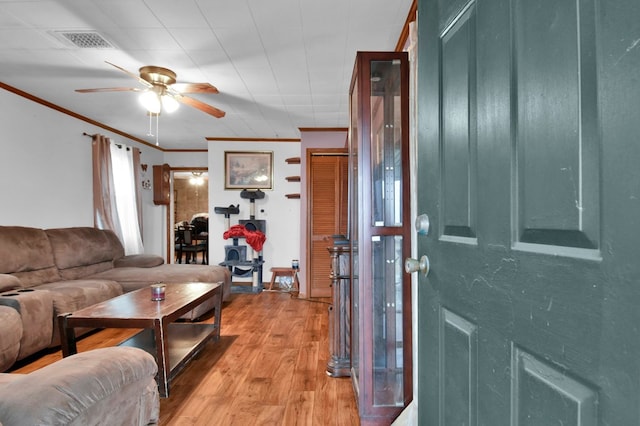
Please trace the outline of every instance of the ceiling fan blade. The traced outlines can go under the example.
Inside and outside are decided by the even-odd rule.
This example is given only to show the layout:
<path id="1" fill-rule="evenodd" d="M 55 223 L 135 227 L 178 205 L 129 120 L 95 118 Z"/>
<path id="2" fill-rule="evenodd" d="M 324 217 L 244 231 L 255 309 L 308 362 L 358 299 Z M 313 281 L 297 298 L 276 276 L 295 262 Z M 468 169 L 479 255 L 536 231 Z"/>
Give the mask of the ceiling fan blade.
<path id="1" fill-rule="evenodd" d="M 116 68 L 137 80 L 142 84 L 147 87 L 149 88 L 153 87 L 153 85 L 139 76 L 139 75 L 133 73 L 119 66 L 107 61 L 104 61 L 108 64 Z"/>
<path id="2" fill-rule="evenodd" d="M 136 88 L 120 87 L 114 87 L 112 88 L 101 88 L 81 89 L 77 89 L 74 91 L 81 93 L 106 92 L 110 92 L 131 91 L 139 91 L 141 90 Z"/>
<path id="3" fill-rule="evenodd" d="M 217 88 L 209 83 L 176 83 L 171 85 L 171 88 L 175 90 L 180 93 L 200 93 L 215 94 L 219 93 Z"/>
<path id="4" fill-rule="evenodd" d="M 180 102 L 200 110 L 217 118 L 221 118 L 225 116 L 225 112 L 219 109 L 198 100 L 190 97 L 184 96 L 174 96 Z"/>

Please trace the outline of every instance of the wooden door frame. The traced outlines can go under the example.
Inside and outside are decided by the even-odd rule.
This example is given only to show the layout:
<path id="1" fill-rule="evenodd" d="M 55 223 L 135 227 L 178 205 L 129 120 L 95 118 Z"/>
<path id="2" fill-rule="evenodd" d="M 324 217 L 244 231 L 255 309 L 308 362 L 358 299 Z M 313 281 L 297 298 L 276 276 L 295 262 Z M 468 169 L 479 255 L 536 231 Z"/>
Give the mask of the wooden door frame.
<path id="1" fill-rule="evenodd" d="M 169 264 L 173 263 L 174 255 L 174 223 L 171 214 L 175 199 L 174 198 L 174 187 L 173 172 L 204 172 L 208 173 L 208 167 L 170 167 L 171 178 L 170 191 L 170 196 L 169 205 L 165 208 L 165 213 L 166 257 L 166 263 Z M 210 180 L 206 188 L 209 190 Z"/>
<path id="2" fill-rule="evenodd" d="M 312 218 L 313 214 L 312 203 L 313 199 L 311 190 L 312 188 L 311 171 L 312 173 L 311 160 L 312 156 L 321 154 L 332 155 L 343 155 L 348 156 L 348 147 L 342 148 L 308 148 L 305 153 L 307 166 L 305 171 L 306 183 L 306 205 L 307 210 L 306 227 L 306 239 L 305 262 L 307 270 L 307 274 L 306 281 L 308 284 L 306 291 L 309 296 L 311 295 L 311 284 L 310 269 L 311 265 L 312 225 Z"/>

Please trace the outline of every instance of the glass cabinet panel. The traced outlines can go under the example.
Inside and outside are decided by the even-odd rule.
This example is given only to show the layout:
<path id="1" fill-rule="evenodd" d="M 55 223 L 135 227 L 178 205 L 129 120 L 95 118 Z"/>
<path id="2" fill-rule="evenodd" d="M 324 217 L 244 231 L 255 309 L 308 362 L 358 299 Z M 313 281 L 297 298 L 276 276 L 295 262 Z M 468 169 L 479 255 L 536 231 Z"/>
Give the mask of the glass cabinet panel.
<path id="1" fill-rule="evenodd" d="M 362 425 L 390 424 L 412 399 L 411 328 L 410 278 L 403 268 L 403 260 L 410 255 L 409 201 L 408 152 L 408 60 L 405 52 L 358 52 L 350 92 L 350 105 L 351 115 L 349 136 L 350 186 L 349 236 L 351 247 L 352 310 L 351 315 L 351 374 Z"/>
<path id="2" fill-rule="evenodd" d="M 355 385 L 359 382 L 359 357 L 353 354 L 359 353 L 359 336 L 360 328 L 353 326 L 360 322 L 360 313 L 358 271 L 358 255 L 357 248 L 359 235 L 357 231 L 359 225 L 358 208 L 358 187 L 357 183 L 358 179 L 358 149 L 359 131 L 358 127 L 359 117 L 359 104 L 352 101 L 350 106 L 351 110 L 350 114 L 349 145 L 349 221 L 348 238 L 350 242 L 351 250 L 350 280 L 351 282 L 351 301 L 352 305 L 351 310 L 351 373 Z M 356 84 L 351 93 L 353 99 L 358 97 L 358 88 Z"/>
<path id="3" fill-rule="evenodd" d="M 372 203 L 373 201 L 372 220 L 375 226 L 402 226 L 402 163 L 401 159 L 402 147 L 402 134 L 401 119 L 402 115 L 400 91 L 400 60 L 371 61 L 371 112 L 371 165 L 373 186 Z"/>
<path id="4" fill-rule="evenodd" d="M 373 329 L 373 402 L 375 406 L 403 406 L 404 401 L 403 386 L 403 357 L 404 357 L 402 320 L 403 310 L 403 267 L 402 236 L 373 236 L 372 241 L 372 265 L 373 284 L 372 291 L 373 301 L 372 305 Z"/>

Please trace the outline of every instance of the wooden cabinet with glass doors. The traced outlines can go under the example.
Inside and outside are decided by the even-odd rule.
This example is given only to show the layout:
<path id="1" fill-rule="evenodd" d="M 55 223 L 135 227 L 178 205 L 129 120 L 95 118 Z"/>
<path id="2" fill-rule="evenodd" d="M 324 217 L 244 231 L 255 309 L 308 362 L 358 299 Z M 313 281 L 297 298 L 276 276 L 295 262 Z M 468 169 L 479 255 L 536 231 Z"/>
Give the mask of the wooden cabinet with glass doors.
<path id="1" fill-rule="evenodd" d="M 403 260 L 410 255 L 410 211 L 408 118 L 409 75 L 407 54 L 403 52 L 358 52 L 350 89 L 350 120 L 349 143 L 350 165 L 350 221 L 352 302 L 351 323 L 351 348 L 352 378 L 362 425 L 389 425 L 412 399 L 411 285 L 410 276 L 404 271 Z"/>

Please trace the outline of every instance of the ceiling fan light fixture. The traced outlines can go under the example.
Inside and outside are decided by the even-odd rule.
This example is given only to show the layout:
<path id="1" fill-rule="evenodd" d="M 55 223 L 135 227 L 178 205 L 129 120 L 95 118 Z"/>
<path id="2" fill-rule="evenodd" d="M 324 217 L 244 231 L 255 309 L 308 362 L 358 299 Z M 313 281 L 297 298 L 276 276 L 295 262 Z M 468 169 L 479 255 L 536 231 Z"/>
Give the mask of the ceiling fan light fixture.
<path id="1" fill-rule="evenodd" d="M 129 91 L 140 92 L 139 101 L 151 116 L 158 115 L 163 111 L 169 113 L 176 111 L 181 103 L 218 118 L 225 117 L 225 112 L 195 98 L 184 95 L 184 93 L 218 93 L 217 88 L 208 83 L 180 83 L 176 89 L 172 87 L 176 82 L 176 73 L 166 68 L 154 66 L 146 66 L 139 68 L 139 76 L 111 62 L 105 62 L 137 80 L 145 87 L 142 89 L 127 87 L 96 88 L 90 89 L 76 89 L 76 92 L 82 93 L 105 92 L 118 92 Z"/>
<path id="2" fill-rule="evenodd" d="M 162 110 L 168 113 L 172 113 L 176 111 L 179 107 L 179 103 L 173 96 L 164 94 L 161 97 Z"/>
<path id="3" fill-rule="evenodd" d="M 139 102 L 144 106 L 147 111 L 153 114 L 159 114 L 162 108 L 162 104 L 159 95 L 155 91 L 149 90 L 151 91 L 146 91 L 140 94 L 139 98 Z"/>

